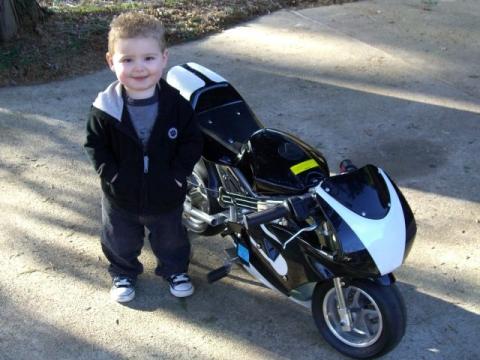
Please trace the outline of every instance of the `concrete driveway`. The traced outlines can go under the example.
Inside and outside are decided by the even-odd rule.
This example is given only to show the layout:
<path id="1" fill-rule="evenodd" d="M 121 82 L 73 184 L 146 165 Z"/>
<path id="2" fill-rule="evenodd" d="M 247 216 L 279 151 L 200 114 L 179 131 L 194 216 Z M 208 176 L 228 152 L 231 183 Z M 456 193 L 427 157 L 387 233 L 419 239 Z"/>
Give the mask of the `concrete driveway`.
<path id="1" fill-rule="evenodd" d="M 407 333 L 401 343 L 386 359 L 479 359 L 478 343 L 480 330 L 480 174 L 480 1 L 376 0 L 337 6 L 277 12 L 205 39 L 171 48 L 170 65 L 194 60 L 230 79 L 266 126 L 290 131 L 322 150 L 333 168 L 346 156 L 359 165 L 373 163 L 386 169 L 402 188 L 415 213 L 418 224 L 417 241 L 405 265 L 397 272 L 398 284 L 405 297 L 409 313 Z M 139 281 L 136 299 L 126 307 L 109 301 L 108 292 L 110 284 L 98 240 L 100 212 L 98 182 L 82 151 L 86 115 L 93 98 L 114 78 L 108 70 L 75 79 L 36 86 L 0 89 L 0 283 L 0 359 L 340 359 L 340 355 L 330 348 L 319 335 L 309 312 L 258 284 L 239 268 L 231 276 L 211 286 L 206 282 L 205 273 L 223 263 L 222 238 L 192 237 L 195 254 L 191 270 L 197 289 L 195 296 L 184 301 L 171 297 L 165 283 L 152 274 L 156 262 L 148 247 L 141 255 L 146 271 Z"/>

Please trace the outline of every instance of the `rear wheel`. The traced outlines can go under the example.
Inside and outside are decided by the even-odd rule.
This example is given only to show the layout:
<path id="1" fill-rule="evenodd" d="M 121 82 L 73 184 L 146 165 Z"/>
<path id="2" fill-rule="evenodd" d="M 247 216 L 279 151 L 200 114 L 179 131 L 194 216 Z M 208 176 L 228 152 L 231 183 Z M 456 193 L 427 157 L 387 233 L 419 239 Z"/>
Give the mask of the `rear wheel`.
<path id="1" fill-rule="evenodd" d="M 215 214 L 221 210 L 216 200 L 208 189 L 208 174 L 203 160 L 200 160 L 195 166 L 192 173 L 187 180 L 188 185 L 186 198 L 185 202 L 187 207 L 191 207 L 195 209 L 199 210 L 208 214 Z M 187 230 L 191 232 L 203 235 L 213 235 L 222 231 L 224 227 L 223 225 L 215 226 L 211 226 L 206 222 L 189 215 L 186 211 L 183 215 L 183 223 Z"/>
<path id="2" fill-rule="evenodd" d="M 402 297 L 395 285 L 384 286 L 368 281 L 359 281 L 353 281 L 346 287 L 342 288 L 346 305 L 351 317 L 351 330 L 345 330 L 339 315 L 336 291 L 332 283 L 319 283 L 315 289 L 312 301 L 312 310 L 314 319 L 320 332 L 327 342 L 337 350 L 342 353 L 353 358 L 364 359 L 377 357 L 385 354 L 393 349 L 397 345 L 404 335 L 406 323 L 406 311 Z"/>

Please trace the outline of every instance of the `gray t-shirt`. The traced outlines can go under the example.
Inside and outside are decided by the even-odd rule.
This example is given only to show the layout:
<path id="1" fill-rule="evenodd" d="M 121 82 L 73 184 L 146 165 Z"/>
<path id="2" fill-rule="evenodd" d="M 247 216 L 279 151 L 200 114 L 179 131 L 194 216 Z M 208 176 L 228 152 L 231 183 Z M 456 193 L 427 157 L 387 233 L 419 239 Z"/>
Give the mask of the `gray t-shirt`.
<path id="1" fill-rule="evenodd" d="M 158 91 L 157 89 L 152 97 L 145 99 L 132 99 L 127 96 L 126 99 L 127 108 L 133 125 L 137 134 L 143 145 L 143 147 L 146 151 L 149 138 L 158 114 Z"/>

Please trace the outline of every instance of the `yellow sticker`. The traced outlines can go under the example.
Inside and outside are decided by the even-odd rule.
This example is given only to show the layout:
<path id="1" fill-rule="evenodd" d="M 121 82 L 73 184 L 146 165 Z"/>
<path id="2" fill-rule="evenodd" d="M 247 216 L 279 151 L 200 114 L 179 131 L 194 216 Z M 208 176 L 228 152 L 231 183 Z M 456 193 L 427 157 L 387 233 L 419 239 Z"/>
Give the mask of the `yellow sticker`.
<path id="1" fill-rule="evenodd" d="M 290 168 L 294 175 L 297 175 L 303 172 L 313 168 L 319 166 L 317 162 L 313 159 L 310 159 L 295 165 L 291 167 Z"/>

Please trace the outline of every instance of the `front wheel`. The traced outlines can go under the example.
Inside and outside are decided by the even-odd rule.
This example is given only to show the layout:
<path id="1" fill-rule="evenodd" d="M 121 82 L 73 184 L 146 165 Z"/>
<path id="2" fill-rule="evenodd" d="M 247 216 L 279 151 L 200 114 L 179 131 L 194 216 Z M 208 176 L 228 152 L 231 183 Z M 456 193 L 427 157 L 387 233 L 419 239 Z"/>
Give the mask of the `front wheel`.
<path id="1" fill-rule="evenodd" d="M 406 310 L 402 296 L 395 285 L 385 286 L 368 281 L 356 280 L 342 288 L 346 306 L 351 316 L 351 328 L 347 330 L 340 319 L 336 292 L 332 282 L 317 284 L 312 299 L 312 311 L 315 322 L 321 334 L 330 345 L 343 354 L 353 358 L 366 359 L 381 356 L 392 350 L 399 342 L 405 333 L 406 321 Z"/>

